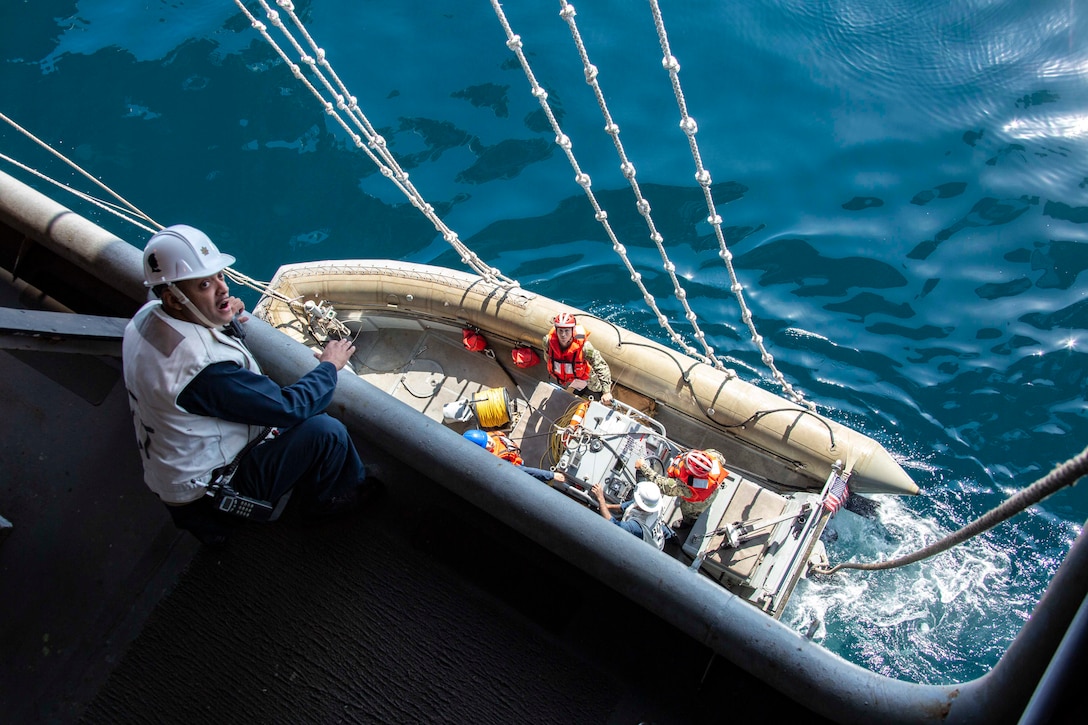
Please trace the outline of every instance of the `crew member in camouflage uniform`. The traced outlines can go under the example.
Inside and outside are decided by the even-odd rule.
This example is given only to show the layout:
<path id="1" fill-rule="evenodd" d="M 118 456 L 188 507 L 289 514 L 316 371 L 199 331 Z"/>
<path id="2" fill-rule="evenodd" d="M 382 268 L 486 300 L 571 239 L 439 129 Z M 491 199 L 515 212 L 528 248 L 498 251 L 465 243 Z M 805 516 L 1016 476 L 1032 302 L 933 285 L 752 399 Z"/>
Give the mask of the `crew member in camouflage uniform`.
<path id="1" fill-rule="evenodd" d="M 682 520 L 672 526 L 673 530 L 690 527 L 698 517 L 710 504 L 721 483 L 729 475 L 724 466 L 725 460 L 721 452 L 711 449 L 705 451 L 694 449 L 676 456 L 670 463 L 666 475 L 657 474 L 643 458 L 636 461 L 636 470 L 645 478 L 656 484 L 664 495 L 678 497 Z"/>
<path id="2" fill-rule="evenodd" d="M 560 386 L 579 392 L 585 390 L 599 394 L 601 402 L 606 405 L 611 405 L 613 398 L 611 393 L 612 381 L 609 366 L 603 357 L 588 340 L 589 334 L 576 320 L 575 316 L 568 312 L 562 312 L 553 319 L 553 328 L 542 338 L 548 372 Z"/>

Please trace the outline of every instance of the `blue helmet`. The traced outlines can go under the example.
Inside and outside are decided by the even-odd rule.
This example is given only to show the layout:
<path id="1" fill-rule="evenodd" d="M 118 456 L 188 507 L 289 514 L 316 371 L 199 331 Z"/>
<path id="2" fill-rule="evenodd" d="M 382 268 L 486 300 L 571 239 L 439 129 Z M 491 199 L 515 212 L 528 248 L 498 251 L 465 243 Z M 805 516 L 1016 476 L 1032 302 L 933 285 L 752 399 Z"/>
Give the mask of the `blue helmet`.
<path id="1" fill-rule="evenodd" d="M 483 448 L 487 449 L 489 441 L 487 433 L 479 429 L 471 429 L 463 432 L 463 437 Z"/>

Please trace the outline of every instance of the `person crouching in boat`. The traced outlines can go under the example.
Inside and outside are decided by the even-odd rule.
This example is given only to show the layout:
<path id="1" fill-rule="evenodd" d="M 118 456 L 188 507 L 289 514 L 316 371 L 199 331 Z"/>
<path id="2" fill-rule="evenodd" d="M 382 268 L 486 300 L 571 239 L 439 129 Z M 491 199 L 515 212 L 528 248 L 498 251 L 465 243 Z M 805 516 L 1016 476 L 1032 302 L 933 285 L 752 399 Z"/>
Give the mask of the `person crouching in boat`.
<path id="1" fill-rule="evenodd" d="M 661 550 L 664 546 L 664 541 L 672 533 L 666 530 L 660 516 L 663 502 L 661 490 L 652 481 L 641 481 L 636 487 L 632 499 L 622 504 L 609 504 L 602 488 L 598 483 L 591 487 L 591 492 L 597 499 L 599 512 L 603 517 Z M 612 511 L 622 512 L 621 518 L 616 518 L 612 515 Z"/>
<path id="2" fill-rule="evenodd" d="M 245 311 L 242 301 L 231 295 L 222 271 L 236 260 L 220 251 L 206 234 L 188 225 L 173 225 L 151 236 L 143 253 L 145 284 L 157 296 L 139 310 L 125 328 L 123 340 L 123 371 L 147 486 L 161 498 L 177 527 L 189 531 L 205 544 L 224 545 L 239 515 L 258 520 L 275 520 L 286 511 L 289 517 L 324 516 L 354 508 L 363 494 L 375 493 L 380 485 L 366 479 L 365 468 L 343 423 L 323 413 L 333 397 L 339 373 L 356 349 L 349 341 L 332 340 L 317 357 L 320 363 L 291 386 L 282 387 L 265 375 L 242 339 L 245 330 L 234 319 Z"/>
<path id="3" fill-rule="evenodd" d="M 495 455 L 517 466 L 530 475 L 539 480 L 550 484 L 555 483 L 562 483 L 566 480 L 564 474 L 560 472 L 525 466 L 518 447 L 515 442 L 503 433 L 496 431 L 484 431 L 480 429 L 471 429 L 462 433 L 463 437 L 484 448 Z"/>
<path id="4" fill-rule="evenodd" d="M 550 376 L 562 387 L 572 389 L 577 392 L 585 390 L 599 394 L 602 404 L 611 405 L 613 398 L 611 393 L 612 381 L 609 367 L 603 356 L 588 341 L 589 333 L 578 324 L 574 315 L 568 312 L 558 313 L 553 320 L 553 326 L 543 339 L 545 359 Z"/>
<path id="5" fill-rule="evenodd" d="M 712 497 L 729 474 L 724 467 L 725 459 L 721 453 L 713 449 L 705 450 L 693 449 L 677 456 L 670 462 L 666 475 L 657 474 L 644 459 L 637 460 L 635 466 L 638 473 L 658 486 L 663 494 L 680 497 L 679 506 L 682 516 L 682 520 L 672 526 L 673 530 L 691 527 L 700 514 L 710 505 Z"/>

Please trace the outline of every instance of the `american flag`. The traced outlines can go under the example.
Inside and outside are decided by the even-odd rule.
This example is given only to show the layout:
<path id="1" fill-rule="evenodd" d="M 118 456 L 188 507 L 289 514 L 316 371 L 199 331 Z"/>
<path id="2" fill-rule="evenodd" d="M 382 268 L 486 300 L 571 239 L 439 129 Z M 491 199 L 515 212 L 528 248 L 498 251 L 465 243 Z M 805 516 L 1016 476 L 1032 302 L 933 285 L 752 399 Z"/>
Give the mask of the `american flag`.
<path id="1" fill-rule="evenodd" d="M 833 514 L 844 504 L 849 495 L 847 484 L 845 479 L 836 475 L 831 485 L 823 502 L 824 508 Z"/>

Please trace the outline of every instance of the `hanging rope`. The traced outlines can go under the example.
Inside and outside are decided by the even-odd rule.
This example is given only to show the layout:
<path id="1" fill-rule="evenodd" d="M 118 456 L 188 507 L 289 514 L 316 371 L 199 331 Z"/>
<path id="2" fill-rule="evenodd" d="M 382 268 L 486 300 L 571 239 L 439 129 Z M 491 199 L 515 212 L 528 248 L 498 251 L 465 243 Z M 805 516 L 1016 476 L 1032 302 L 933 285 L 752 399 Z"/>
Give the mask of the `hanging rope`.
<path id="1" fill-rule="evenodd" d="M 620 170 L 631 186 L 636 199 L 636 208 L 647 224 L 652 239 L 662 260 L 663 267 L 672 281 L 675 296 L 685 310 L 685 316 L 693 328 L 695 337 L 702 345 L 707 360 L 716 368 L 725 370 L 725 366 L 715 357 L 713 348 L 706 342 L 704 332 L 699 327 L 696 315 L 689 305 L 686 292 L 681 285 L 675 270 L 675 264 L 670 260 L 663 243 L 663 237 L 652 219 L 650 203 L 644 196 L 637 180 L 635 165 L 631 162 L 619 137 L 620 130 L 609 109 L 598 79 L 598 69 L 590 60 L 575 19 L 576 13 L 574 6 L 564 0 L 560 0 L 561 9 L 560 15 L 567 23 L 582 62 L 586 80 L 593 90 L 605 122 L 604 130 L 611 137 L 620 160 Z M 616 250 L 629 269 L 633 268 L 620 244 Z M 735 377 L 735 371 L 727 370 L 730 377 Z M 643 287 L 644 296 L 648 295 Z"/>
<path id="2" fill-rule="evenodd" d="M 1064 487 L 1075 484 L 1080 478 L 1088 473 L 1088 447 L 1081 453 L 1053 469 L 1051 473 L 1011 497 L 997 507 L 971 523 L 945 538 L 912 554 L 883 562 L 867 563 L 845 562 L 829 568 L 814 567 L 813 572 L 820 574 L 833 574 L 844 569 L 854 569 L 871 571 L 897 568 L 931 557 L 984 532 L 1035 504 Z"/>
<path id="3" fill-rule="evenodd" d="M 814 410 L 815 406 L 804 399 L 803 394 L 788 382 L 775 364 L 773 357 L 765 345 L 762 337 L 756 329 L 751 310 L 747 306 L 743 293 L 743 288 L 736 274 L 732 261 L 732 254 L 728 249 L 721 228 L 722 219 L 717 213 L 711 189 L 711 174 L 703 165 L 696 137 L 698 125 L 689 114 L 679 78 L 680 65 L 671 51 L 663 19 L 657 0 L 649 0 L 663 55 L 662 65 L 668 71 L 681 116 L 680 127 L 687 137 L 696 170 L 695 178 L 703 190 L 709 214 L 707 220 L 714 230 L 719 246 L 719 255 L 725 263 L 731 282 L 731 289 L 736 297 L 742 312 L 742 319 L 748 327 L 752 339 L 758 347 L 763 361 L 769 368 L 774 378 L 792 401 Z"/>
<path id="4" fill-rule="evenodd" d="M 152 234 L 165 228 L 136 206 L 129 202 L 91 174 L 5 115 L 0 112 L 0 118 L 34 142 L 104 190 L 122 203 L 123 207 L 98 198 L 62 183 L 41 172 L 11 158 L 4 154 L 0 154 L 0 158 L 125 221 L 140 229 Z M 249 287 L 262 294 L 290 304 L 298 302 L 272 289 L 269 283 L 259 281 L 228 267 L 223 270 L 225 276 L 240 285 Z"/>
<path id="5" fill-rule="evenodd" d="M 123 207 L 98 198 L 62 183 L 41 172 L 11 158 L 4 154 L 0 154 L 0 158 L 18 167 L 127 222 L 140 229 L 152 234 L 164 228 L 162 224 L 156 222 L 152 218 L 74 162 L 5 115 L 0 112 L 0 118 L 31 140 L 104 190 L 122 203 Z M 256 280 L 228 267 L 223 270 L 224 274 L 235 283 L 249 287 L 265 295 L 290 303 L 295 301 L 272 289 L 268 283 Z"/>
<path id="6" fill-rule="evenodd" d="M 432 224 L 445 240 L 460 256 L 462 261 L 487 281 L 507 287 L 517 286 L 516 281 L 504 276 L 499 269 L 487 265 L 461 241 L 456 233 L 448 227 L 409 179 L 409 175 L 399 164 L 388 148 L 386 139 L 378 133 L 358 105 L 356 97 L 350 94 L 328 61 L 324 50 L 317 45 L 295 13 L 293 3 L 288 0 L 277 0 L 277 5 L 283 9 L 308 46 L 307 51 L 266 0 L 258 0 L 271 24 L 279 30 L 294 49 L 301 61 L 333 100 L 329 100 L 304 74 L 300 66 L 293 61 L 269 33 L 265 24 L 258 20 L 240 0 L 234 2 L 249 20 L 251 24 L 287 65 L 296 79 L 300 81 L 323 106 L 326 113 L 333 118 L 350 137 L 357 148 L 363 150 L 384 176 L 389 179 Z M 341 112 L 346 114 L 351 123 L 345 120 Z"/>
<path id="7" fill-rule="evenodd" d="M 620 243 L 608 220 L 608 214 L 600 205 L 591 188 L 592 184 L 590 176 L 583 172 L 573 153 L 571 140 L 562 130 L 548 100 L 548 92 L 538 83 L 525 54 L 520 36 L 514 33 L 498 1 L 491 0 L 492 7 L 507 36 L 507 46 L 516 55 L 529 82 L 532 94 L 537 99 L 555 134 L 557 144 L 564 152 L 575 174 L 575 180 L 583 189 L 594 210 L 596 219 L 600 224 L 627 268 L 631 279 L 639 288 L 647 304 L 654 313 L 660 326 L 665 329 L 671 340 L 689 355 L 709 364 L 710 360 L 685 340 L 670 324 L 641 280 L 641 276 L 633 267 L 626 255 L 624 246 Z"/>
<path id="8" fill-rule="evenodd" d="M 1 153 L 1 158 L 66 191 L 138 227 L 152 233 L 163 227 L 102 182 L 60 153 L 3 113 L 0 113 L 0 118 L 33 142 L 54 156 L 121 202 L 124 208 L 96 198 L 66 185 Z M 138 220 L 146 221 L 150 227 Z M 129 213 L 136 215 L 135 220 Z"/>

